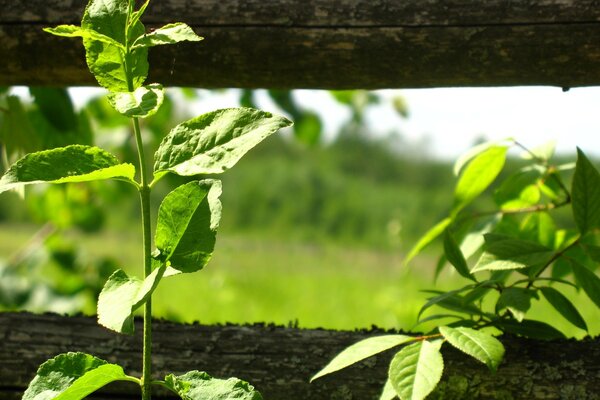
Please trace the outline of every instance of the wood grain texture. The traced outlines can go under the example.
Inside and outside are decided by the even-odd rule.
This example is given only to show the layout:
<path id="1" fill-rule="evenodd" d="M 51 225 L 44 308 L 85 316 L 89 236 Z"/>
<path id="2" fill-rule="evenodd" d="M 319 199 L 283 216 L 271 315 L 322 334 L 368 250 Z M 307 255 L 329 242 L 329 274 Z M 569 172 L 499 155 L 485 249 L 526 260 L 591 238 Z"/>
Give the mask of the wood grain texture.
<path id="1" fill-rule="evenodd" d="M 236 376 L 252 382 L 268 400 L 378 399 L 392 353 L 377 356 L 337 374 L 327 376 L 309 385 L 309 378 L 345 347 L 359 340 L 383 332 L 338 332 L 322 330 L 303 330 L 269 326 L 218 326 L 186 325 L 158 322 L 154 326 L 154 367 L 156 377 L 162 377 L 169 372 L 183 372 L 193 369 L 205 370 L 217 377 Z M 503 338 L 507 349 L 506 358 L 495 377 L 482 365 L 445 345 L 443 351 L 446 365 L 443 380 L 433 399 L 598 399 L 600 383 L 600 340 L 540 342 L 513 338 Z M 98 326 L 93 318 L 81 317 L 66 318 L 54 315 L 35 315 L 24 313 L 0 313 L 0 399 L 18 399 L 40 364 L 48 358 L 67 351 L 84 351 L 124 366 L 128 373 L 139 376 L 141 337 L 139 320 L 137 325 L 138 334 L 132 337 L 114 334 Z M 135 385 L 111 385 L 99 399 L 137 399 Z M 166 399 L 163 392 L 152 398 Z"/>
<path id="2" fill-rule="evenodd" d="M 288 88 L 383 88 L 479 86 L 550 85 L 565 87 L 600 85 L 600 5 L 599 1 L 551 0 L 540 1 L 394 0 L 273 0 L 160 0 L 152 3 L 144 19 L 149 28 L 173 21 L 185 21 L 207 40 L 199 43 L 157 48 L 151 51 L 151 80 L 171 85 L 203 87 Z M 84 63 L 82 47 L 78 40 L 53 37 L 41 31 L 41 27 L 63 23 L 78 23 L 85 4 L 82 0 L 30 0 L 26 1 L 0 0 L 0 58 L 0 84 L 55 85 L 85 85 L 94 83 Z"/>

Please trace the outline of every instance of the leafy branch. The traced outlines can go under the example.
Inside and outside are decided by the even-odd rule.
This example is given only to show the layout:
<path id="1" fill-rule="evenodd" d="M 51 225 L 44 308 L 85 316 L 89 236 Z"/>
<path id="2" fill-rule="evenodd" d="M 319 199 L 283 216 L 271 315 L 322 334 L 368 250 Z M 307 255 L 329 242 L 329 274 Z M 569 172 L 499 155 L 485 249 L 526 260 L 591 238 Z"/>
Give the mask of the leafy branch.
<path id="1" fill-rule="evenodd" d="M 433 294 L 419 311 L 417 324 L 430 321 L 453 319 L 452 323 L 436 327 L 430 334 L 417 336 L 392 335 L 368 338 L 345 349 L 312 379 L 319 378 L 393 347 L 403 346 L 392 359 L 380 399 L 421 400 L 428 396 L 438 384 L 444 364 L 439 348 L 446 342 L 486 365 L 494 373 L 503 359 L 504 347 L 491 333 L 510 333 L 537 339 L 565 338 L 564 334 L 548 323 L 525 318 L 532 302 L 542 298 L 572 325 L 584 331 L 589 329 L 578 308 L 566 296 L 552 285 L 557 283 L 580 289 L 600 308 L 600 279 L 593 271 L 600 258 L 600 247 L 596 246 L 600 225 L 600 174 L 579 148 L 570 190 L 560 175 L 561 169 L 551 164 L 553 144 L 530 150 L 514 139 L 504 141 L 481 144 L 461 157 L 455 165 L 455 172 L 460 174 L 454 194 L 454 202 L 449 214 L 423 236 L 406 256 L 406 263 L 442 235 L 443 251 L 436 274 L 448 263 L 455 272 L 471 282 L 463 287 L 445 292 L 436 290 L 426 291 Z M 497 208 L 490 211 L 473 210 L 477 199 L 485 196 L 503 170 L 510 145 L 523 149 L 531 162 L 497 183 L 492 195 Z M 571 207 L 576 231 L 570 227 L 559 229 L 549 212 L 567 206 Z M 448 312 L 422 316 L 434 306 Z M 479 277 L 484 273 L 489 274 L 484 280 Z"/>

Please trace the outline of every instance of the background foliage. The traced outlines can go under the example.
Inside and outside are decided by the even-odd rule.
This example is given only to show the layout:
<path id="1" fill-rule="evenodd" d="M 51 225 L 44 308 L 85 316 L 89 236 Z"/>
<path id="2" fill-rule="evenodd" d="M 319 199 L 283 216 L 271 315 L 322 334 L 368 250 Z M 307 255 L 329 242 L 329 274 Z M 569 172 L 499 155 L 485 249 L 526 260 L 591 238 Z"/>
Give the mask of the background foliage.
<path id="1" fill-rule="evenodd" d="M 159 316 L 188 321 L 217 322 L 273 321 L 310 327 L 349 328 L 376 325 L 410 329 L 427 294 L 418 290 L 431 287 L 435 261 L 426 251 L 409 271 L 401 267 L 402 258 L 421 234 L 449 211 L 448 195 L 455 184 L 451 163 L 430 158 L 426 148 L 408 144 L 399 131 L 384 137 L 373 137 L 365 126 L 364 113 L 381 99 L 362 91 L 332 92 L 332 96 L 351 111 L 351 117 L 331 142 L 322 137 L 323 124 L 318 116 L 297 106 L 292 91 L 270 91 L 272 102 L 295 120 L 295 131 L 270 138 L 242 161 L 243 166 L 224 174 L 224 211 L 217 251 L 212 267 L 187 282 L 172 278 L 159 293 L 155 308 Z M 94 300 L 104 280 L 119 266 L 134 274 L 139 273 L 141 256 L 136 252 L 138 199 L 118 181 L 98 185 L 82 184 L 29 189 L 23 202 L 17 194 L 0 198 L 1 231 L 0 302 L 3 309 L 55 310 L 61 312 L 94 312 Z M 66 90 L 31 88 L 29 97 L 4 89 L 0 95 L 0 128 L 4 166 L 24 153 L 74 143 L 97 144 L 129 162 L 136 161 L 127 119 L 117 115 L 103 98 L 92 98 L 81 110 L 75 108 Z M 189 113 L 189 104 L 202 100 L 196 90 L 171 91 L 159 113 L 148 119 L 143 127 L 149 153 L 155 150 L 161 135 Z M 434 288 L 444 290 L 463 281 L 461 277 L 445 272 Z M 170 177 L 157 188 L 162 196 L 183 178 Z M 239 94 L 241 105 L 254 105 L 256 94 L 245 90 Z M 394 102 L 399 113 L 408 118 L 407 106 L 399 99 Z M 573 293 L 586 314 L 587 298 Z M 523 162 L 511 155 L 506 170 Z M 551 312 L 545 309 L 533 309 L 533 315 Z M 186 312 L 175 306 L 176 302 L 187 304 Z M 34 224 L 46 224 L 38 232 Z M 118 226 L 116 230 L 107 230 L 105 226 Z M 198 297 L 209 290 L 212 296 Z M 568 324 L 558 326 L 571 332 Z"/>

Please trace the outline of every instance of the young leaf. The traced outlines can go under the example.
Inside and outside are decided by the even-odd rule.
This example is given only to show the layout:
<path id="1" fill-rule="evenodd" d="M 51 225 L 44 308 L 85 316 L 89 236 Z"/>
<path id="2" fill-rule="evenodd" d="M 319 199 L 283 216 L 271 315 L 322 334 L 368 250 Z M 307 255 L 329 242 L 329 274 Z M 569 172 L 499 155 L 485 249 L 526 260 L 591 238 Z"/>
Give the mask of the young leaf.
<path id="1" fill-rule="evenodd" d="M 422 236 L 414 247 L 410 251 L 406 257 L 404 263 L 407 264 L 426 247 L 445 231 L 446 228 L 452 223 L 452 219 L 448 217 L 444 219 L 438 223 Z"/>
<path id="2" fill-rule="evenodd" d="M 78 26 L 70 25 L 61 25 L 54 28 L 43 28 L 44 31 L 57 36 L 68 37 L 80 37 L 98 41 L 114 46 L 125 52 L 125 46 L 115 40 L 92 29 L 86 29 Z"/>
<path id="3" fill-rule="evenodd" d="M 262 400 L 260 393 L 254 389 L 254 387 L 246 382 L 236 378 L 230 378 L 226 380 L 214 378 L 204 372 L 196 371 L 192 371 L 180 376 L 168 375 L 165 379 L 166 386 L 179 395 L 184 400 L 206 400 L 210 399 L 221 400 Z"/>
<path id="4" fill-rule="evenodd" d="M 133 12 L 129 21 L 129 26 L 134 26 L 137 24 L 141 17 L 144 13 L 149 4 L 150 0 L 146 0 L 141 6 L 139 10 Z"/>
<path id="5" fill-rule="evenodd" d="M 397 394 L 390 380 L 388 379 L 387 379 L 381 394 L 379 400 L 392 400 L 397 398 Z"/>
<path id="6" fill-rule="evenodd" d="M 567 320 L 580 329 L 587 331 L 587 324 L 575 306 L 559 291 L 551 287 L 546 286 L 540 288 L 543 295 L 550 304 Z"/>
<path id="7" fill-rule="evenodd" d="M 167 267 L 163 266 L 155 269 L 144 281 L 134 277 L 129 277 L 124 271 L 120 270 L 115 271 L 109 278 L 105 284 L 99 296 L 97 305 L 98 319 L 99 324 L 117 332 L 127 334 L 133 334 L 134 330 L 133 319 L 133 313 L 144 304 L 158 285 Z"/>
<path id="8" fill-rule="evenodd" d="M 453 208 L 453 214 L 455 214 L 477 197 L 493 182 L 502 169 L 506 159 L 507 147 L 503 146 L 494 146 L 489 148 L 474 158 L 468 165 L 462 174 L 457 184 L 455 191 L 455 204 Z"/>
<path id="9" fill-rule="evenodd" d="M 205 180 L 203 181 L 194 181 L 177 188 L 167 195 L 160 206 L 159 211 L 155 236 L 155 244 L 159 252 L 158 257 L 163 263 L 170 262 L 171 267 L 185 273 L 194 272 L 203 268 L 211 258 L 216 240 L 216 234 L 221 214 L 221 205 L 219 198 L 221 191 L 221 182 L 214 180 Z"/>
<path id="10" fill-rule="evenodd" d="M 107 98 L 110 103 L 116 111 L 128 117 L 146 118 L 155 114 L 163 103 L 164 99 L 164 90 L 161 84 L 151 84 L 137 89 L 133 92 L 126 92 L 110 93 Z"/>
<path id="11" fill-rule="evenodd" d="M 0 193 L 12 189 L 26 185 L 41 183 L 62 183 L 81 182 L 116 178 L 132 182 L 135 174 L 135 167 L 131 164 L 120 164 L 116 157 L 107 152 L 96 147 L 77 145 L 72 145 L 66 147 L 43 151 L 29 154 L 13 164 L 0 180 Z"/>
<path id="12" fill-rule="evenodd" d="M 578 147 L 577 151 L 578 157 L 572 183 L 572 208 L 575 221 L 580 232 L 583 234 L 594 228 L 600 227 L 600 175 L 592 164 L 582 151 Z"/>
<path id="13" fill-rule="evenodd" d="M 412 337 L 404 335 L 385 335 L 383 336 L 373 337 L 365 339 L 350 346 L 345 349 L 340 353 L 325 367 L 311 378 L 311 382 L 325 375 L 338 371 L 374 355 L 416 339 Z"/>
<path id="14" fill-rule="evenodd" d="M 63 400 L 77 400 L 82 399 L 109 383 L 120 380 L 138 382 L 136 378 L 130 377 L 125 374 L 120 366 L 114 364 L 110 364 L 105 361 L 85 353 L 65 353 L 47 361 L 40 366 L 36 375 L 29 385 L 22 398 L 24 400 L 44 400 L 48 399 Z"/>
<path id="15" fill-rule="evenodd" d="M 185 23 L 172 23 L 164 26 L 138 38 L 134 43 L 132 47 L 134 48 L 143 47 L 151 47 L 161 45 L 175 44 L 184 41 L 201 41 L 203 38 L 195 34 L 193 30 Z"/>
<path id="16" fill-rule="evenodd" d="M 444 253 L 447 259 L 455 268 L 458 273 L 462 276 L 468 279 L 475 281 L 475 278 L 471 274 L 468 267 L 466 260 L 457 244 L 451 234 L 447 229 L 444 236 Z"/>
<path id="17" fill-rule="evenodd" d="M 431 343 L 427 341 L 421 341 L 405 347 L 398 352 L 391 361 L 388 375 L 393 387 L 401 400 L 422 400 L 435 388 L 441 378 L 444 366 L 439 343 Z"/>
<path id="18" fill-rule="evenodd" d="M 575 278 L 580 287 L 581 287 L 589 298 L 595 303 L 597 307 L 600 307 L 600 278 L 593 272 L 583 265 L 579 263 L 572 259 L 572 267 Z"/>
<path id="19" fill-rule="evenodd" d="M 524 319 L 520 322 L 512 319 L 504 319 L 495 321 L 494 325 L 505 332 L 515 334 L 534 339 L 545 340 L 565 339 L 564 334 L 552 326 L 540 321 Z"/>
<path id="20" fill-rule="evenodd" d="M 455 163 L 453 169 L 454 175 L 458 176 L 465 165 L 474 158 L 491 147 L 501 145 L 511 145 L 514 143 L 514 139 L 509 138 L 498 141 L 485 142 L 477 145 L 471 148 L 459 157 Z"/>
<path id="21" fill-rule="evenodd" d="M 450 344 L 463 352 L 486 364 L 491 371 L 495 372 L 503 357 L 505 350 L 501 342 L 493 336 L 481 331 L 468 328 L 454 328 L 443 326 L 438 330 Z"/>
<path id="22" fill-rule="evenodd" d="M 123 61 L 125 57 L 122 47 L 89 38 L 82 39 L 86 50 L 86 59 L 88 66 L 100 85 L 112 92 L 125 92 L 139 88 L 145 80 L 148 73 L 149 66 L 147 58 L 148 52 L 146 48 L 133 49 L 127 59 L 127 67 Z M 123 46 L 127 43 L 126 33 L 129 8 L 129 0 L 90 0 L 84 14 L 81 25 L 83 29 L 93 30 L 114 40 Z M 145 32 L 145 27 L 139 20 L 129 28 L 131 37 L 136 38 L 142 36 Z M 128 75 L 130 75 L 133 87 L 129 87 Z"/>
<path id="23" fill-rule="evenodd" d="M 504 270 L 521 269 L 531 266 L 543 264 L 549 261 L 554 254 L 552 250 L 535 242 L 531 242 L 504 236 L 487 234 L 485 235 L 486 245 L 486 249 L 475 266 L 471 271 L 473 273 L 485 270 Z"/>
<path id="24" fill-rule="evenodd" d="M 517 321 L 521 322 L 524 318 L 526 313 L 531 307 L 531 297 L 533 297 L 532 290 L 515 287 L 511 287 L 503 290 L 497 301 L 496 306 L 497 311 L 507 308 Z"/>
<path id="25" fill-rule="evenodd" d="M 235 109 L 224 109 L 208 113 L 183 123 L 174 128 L 164 139 L 155 155 L 155 180 L 169 171 L 183 176 L 191 176 L 201 174 L 214 174 L 221 173 L 235 165 L 242 156 L 261 141 L 280 129 L 293 124 L 284 117 L 276 116 L 270 113 L 247 108 L 237 108 Z"/>

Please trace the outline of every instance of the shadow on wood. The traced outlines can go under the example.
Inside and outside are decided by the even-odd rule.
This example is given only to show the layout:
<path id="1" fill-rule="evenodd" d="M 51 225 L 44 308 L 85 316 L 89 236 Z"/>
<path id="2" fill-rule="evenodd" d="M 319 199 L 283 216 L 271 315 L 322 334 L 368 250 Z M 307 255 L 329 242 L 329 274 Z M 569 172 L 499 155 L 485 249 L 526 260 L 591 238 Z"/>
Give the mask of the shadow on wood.
<path id="1" fill-rule="evenodd" d="M 249 381 L 259 389 L 267 400 L 377 399 L 385 379 L 390 352 L 371 358 L 360 364 L 309 384 L 309 379 L 337 353 L 355 341 L 384 332 L 307 330 L 262 325 L 244 326 L 220 326 L 182 325 L 165 322 L 154 322 L 154 367 L 156 377 L 162 377 L 169 372 L 180 373 L 194 369 L 204 370 L 217 377 L 235 376 Z M 446 364 L 443 380 L 437 392 L 430 398 L 457 399 L 598 399 L 600 383 L 600 340 L 542 342 L 509 337 L 502 339 L 507 349 L 506 358 L 495 376 L 488 372 L 486 367 L 457 351 L 445 346 L 443 351 Z M 63 317 L 55 315 L 34 315 L 26 313 L 2 313 L 0 317 L 0 398 L 8 400 L 18 399 L 42 362 L 60 353 L 71 351 L 83 351 L 122 365 L 129 374 L 140 376 L 141 324 L 137 324 L 137 334 L 131 337 L 115 334 L 97 325 L 94 317 Z M 101 399 L 129 399 L 138 398 L 136 385 L 112 385 Z M 152 398 L 164 399 L 164 393 L 159 393 Z"/>

